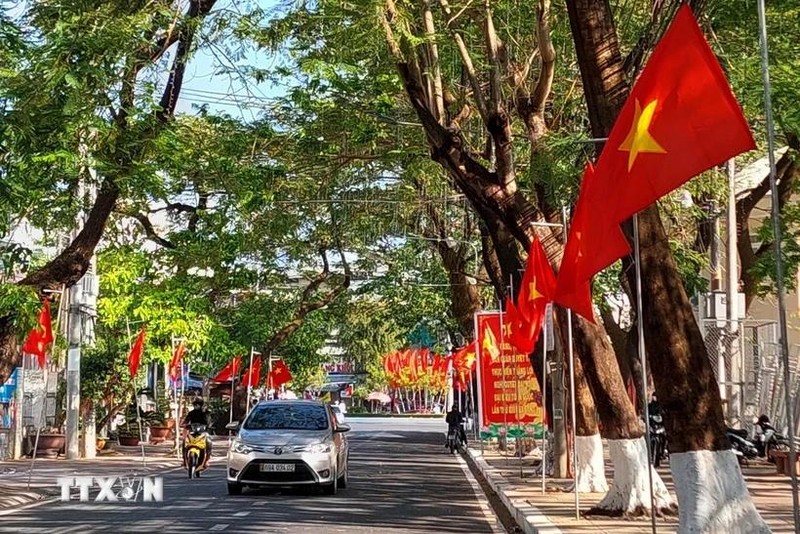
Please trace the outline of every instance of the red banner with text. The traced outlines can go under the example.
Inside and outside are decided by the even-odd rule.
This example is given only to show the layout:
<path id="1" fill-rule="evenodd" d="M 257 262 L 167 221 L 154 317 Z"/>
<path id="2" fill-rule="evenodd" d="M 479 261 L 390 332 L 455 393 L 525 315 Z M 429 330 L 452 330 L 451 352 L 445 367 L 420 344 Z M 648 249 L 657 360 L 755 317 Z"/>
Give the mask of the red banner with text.
<path id="1" fill-rule="evenodd" d="M 500 312 L 484 312 L 476 314 L 476 333 L 478 337 L 478 367 L 480 390 L 480 413 L 482 426 L 501 425 L 508 426 L 533 425 L 540 426 L 543 420 L 542 399 L 537 380 L 527 354 L 519 353 L 509 342 L 509 326 L 502 323 Z"/>

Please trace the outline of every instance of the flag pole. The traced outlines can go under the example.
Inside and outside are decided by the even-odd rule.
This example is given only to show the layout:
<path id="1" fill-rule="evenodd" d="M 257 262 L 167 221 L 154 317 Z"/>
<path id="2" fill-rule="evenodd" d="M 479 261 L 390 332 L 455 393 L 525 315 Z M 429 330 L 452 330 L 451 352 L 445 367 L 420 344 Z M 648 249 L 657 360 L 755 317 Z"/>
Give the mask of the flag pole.
<path id="1" fill-rule="evenodd" d="M 580 519 L 579 509 L 580 507 L 580 498 L 578 490 L 577 455 L 577 446 L 576 442 L 577 434 L 577 427 L 575 382 L 574 354 L 572 324 L 572 310 L 568 308 L 567 322 L 568 320 L 568 353 L 570 368 L 570 390 L 571 408 L 572 430 L 572 466 L 574 481 L 574 491 L 575 511 L 576 519 Z"/>
<path id="2" fill-rule="evenodd" d="M 567 311 L 568 348 L 568 354 L 570 373 L 570 396 L 572 428 L 572 467 L 574 482 L 574 489 L 575 509 L 576 519 L 580 519 L 579 509 L 580 507 L 580 498 L 578 490 L 577 455 L 577 426 L 575 380 L 574 353 L 572 319 L 572 310 L 568 308 Z M 562 214 L 563 226 L 562 224 L 563 237 L 566 243 L 568 231 L 568 220 L 566 206 L 562 210 Z"/>
<path id="3" fill-rule="evenodd" d="M 230 384 L 231 385 L 230 396 L 230 407 L 229 424 L 233 422 L 234 393 L 236 376 L 238 373 L 236 362 L 236 358 L 239 356 L 235 356 L 232 364 L 232 368 Z M 233 431 L 229 431 L 229 435 L 231 435 Z"/>
<path id="4" fill-rule="evenodd" d="M 505 431 L 504 439 L 505 441 L 505 449 L 504 454 L 507 464 L 508 462 L 508 435 L 509 431 L 508 422 L 508 417 L 507 402 L 505 396 L 506 369 L 503 346 L 504 346 L 504 316 L 502 308 L 502 302 L 498 302 L 499 319 L 500 329 L 500 339 L 499 356 L 501 364 L 501 370 L 502 376 L 501 385 L 501 396 L 503 404 L 504 427 Z"/>
<path id="5" fill-rule="evenodd" d="M 176 457 L 181 458 L 180 449 L 180 440 L 182 437 L 182 429 L 179 425 L 180 415 L 180 403 L 178 395 L 177 380 L 173 379 L 172 382 L 173 387 L 174 413 L 174 419 L 175 423 L 174 427 L 175 439 L 175 451 Z M 172 357 L 174 357 L 174 352 L 176 348 L 174 334 L 171 338 L 171 345 Z M 171 378 L 170 368 L 172 364 L 168 364 L 166 374 Z"/>
<path id="6" fill-rule="evenodd" d="M 542 464 L 541 462 L 542 474 L 541 487 L 543 496 L 546 492 L 546 455 L 547 449 L 546 444 L 547 422 L 547 413 L 546 409 L 547 397 L 546 399 L 547 389 L 546 385 L 547 377 L 547 323 L 549 304 L 545 309 L 545 314 L 543 332 L 543 345 L 542 382 L 542 411 L 543 415 L 542 436 Z"/>
<path id="7" fill-rule="evenodd" d="M 518 435 L 516 439 L 516 451 L 519 458 L 519 471 L 520 479 L 523 480 L 523 456 L 521 446 L 521 428 L 520 405 L 521 400 L 520 395 L 519 372 L 519 368 L 516 351 L 512 350 L 513 360 L 513 369 L 515 377 L 516 401 L 516 422 Z M 514 295 L 513 272 L 509 276 L 509 284 L 511 299 L 514 300 Z"/>
<path id="8" fill-rule="evenodd" d="M 800 534 L 800 498 L 798 494 L 798 483 L 796 470 L 797 452 L 795 440 L 795 424 L 792 403 L 790 368 L 788 344 L 783 262 L 781 236 L 779 194 L 777 186 L 773 113 L 771 97 L 771 85 L 769 73 L 769 64 L 765 4 L 764 0 L 757 0 L 759 23 L 759 36 L 761 52 L 761 66 L 764 89 L 764 102 L 768 148 L 771 201 L 771 214 L 774 237 L 774 252 L 776 267 L 776 283 L 778 306 L 781 357 L 783 368 L 784 391 L 789 439 L 789 459 L 792 490 L 794 531 Z"/>
<path id="9" fill-rule="evenodd" d="M 642 400 L 645 423 L 645 436 L 647 456 L 648 485 L 651 507 L 650 512 L 652 534 L 657 532 L 653 479 L 653 469 L 651 465 L 652 452 L 649 419 L 647 380 L 647 362 L 644 333 L 644 319 L 642 293 L 642 286 L 641 263 L 638 215 L 634 213 L 633 220 L 634 248 L 635 262 L 636 294 L 637 322 L 638 351 L 640 357 L 643 398 Z"/>

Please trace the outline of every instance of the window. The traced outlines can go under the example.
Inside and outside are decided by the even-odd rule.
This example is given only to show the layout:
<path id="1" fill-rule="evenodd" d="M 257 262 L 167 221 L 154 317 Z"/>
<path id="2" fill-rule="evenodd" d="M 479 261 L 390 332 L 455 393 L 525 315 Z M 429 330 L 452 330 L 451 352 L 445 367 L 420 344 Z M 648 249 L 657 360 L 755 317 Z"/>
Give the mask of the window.
<path id="1" fill-rule="evenodd" d="M 246 430 L 301 430 L 320 431 L 329 429 L 329 420 L 324 406 L 309 404 L 300 404 L 266 403 L 255 408 L 242 426 Z"/>

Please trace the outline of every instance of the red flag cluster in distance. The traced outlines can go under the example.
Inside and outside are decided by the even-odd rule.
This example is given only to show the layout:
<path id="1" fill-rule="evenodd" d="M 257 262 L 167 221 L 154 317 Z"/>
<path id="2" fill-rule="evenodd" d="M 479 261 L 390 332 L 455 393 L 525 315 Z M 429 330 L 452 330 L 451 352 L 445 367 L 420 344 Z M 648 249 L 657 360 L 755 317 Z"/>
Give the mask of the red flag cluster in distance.
<path id="1" fill-rule="evenodd" d="M 702 172 L 756 146 L 749 127 L 714 54 L 705 39 L 688 5 L 684 4 L 658 44 L 641 75 L 637 80 L 611 131 L 594 171 L 588 167 L 582 183 L 560 271 L 554 300 L 593 321 L 590 288 L 591 277 L 630 251 L 618 227 L 621 223 Z"/>
<path id="2" fill-rule="evenodd" d="M 383 366 L 391 387 L 396 388 L 407 382 L 416 382 L 424 376 L 429 376 L 434 382 L 441 381 L 446 381 L 446 375 L 448 364 L 447 358 L 434 354 L 427 348 L 415 348 L 395 351 L 383 356 Z"/>
<path id="3" fill-rule="evenodd" d="M 53 342 L 54 338 L 52 330 L 52 323 L 50 309 L 50 302 L 45 300 L 38 317 L 38 325 L 28 333 L 22 347 L 22 352 L 36 356 L 39 368 L 43 369 L 45 365 L 47 346 Z"/>

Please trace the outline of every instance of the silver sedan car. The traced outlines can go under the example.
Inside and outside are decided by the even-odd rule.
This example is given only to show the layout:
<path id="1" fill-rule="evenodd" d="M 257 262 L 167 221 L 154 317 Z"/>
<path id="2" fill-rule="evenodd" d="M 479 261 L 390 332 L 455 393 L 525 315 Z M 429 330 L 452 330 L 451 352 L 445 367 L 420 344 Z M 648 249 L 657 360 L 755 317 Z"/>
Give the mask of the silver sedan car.
<path id="1" fill-rule="evenodd" d="M 317 401 L 301 400 L 260 401 L 251 411 L 239 429 L 236 422 L 228 427 L 239 431 L 232 443 L 227 456 L 227 488 L 230 495 L 240 494 L 244 486 L 276 486 L 319 485 L 329 494 L 335 494 L 338 489 L 347 487 L 349 450 L 347 440 L 344 433 L 350 430 L 349 425 L 339 424 L 330 406 Z"/>

